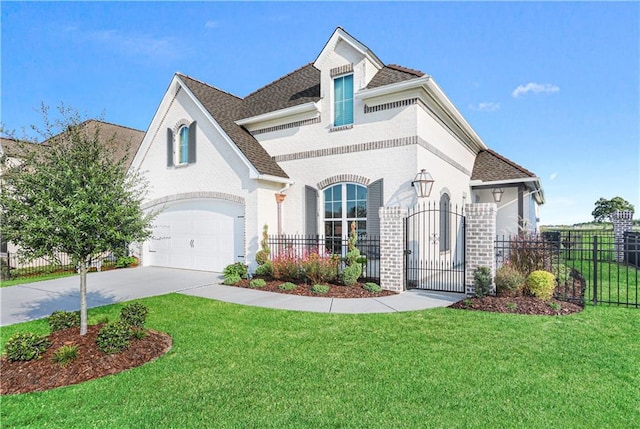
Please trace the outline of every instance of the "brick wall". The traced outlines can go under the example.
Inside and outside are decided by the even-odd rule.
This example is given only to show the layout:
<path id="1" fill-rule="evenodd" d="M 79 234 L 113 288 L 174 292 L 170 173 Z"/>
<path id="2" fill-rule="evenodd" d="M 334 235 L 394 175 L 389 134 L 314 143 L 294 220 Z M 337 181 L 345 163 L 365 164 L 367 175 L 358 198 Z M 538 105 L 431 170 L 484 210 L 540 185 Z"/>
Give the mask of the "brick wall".
<path id="1" fill-rule="evenodd" d="M 379 210 L 380 222 L 380 285 L 383 289 L 401 292 L 404 288 L 405 281 L 404 258 L 404 220 L 407 215 L 407 210 L 399 207 L 381 207 Z"/>
<path id="2" fill-rule="evenodd" d="M 496 231 L 497 205 L 494 203 L 465 204 L 467 242 L 466 247 L 466 291 L 468 295 L 472 295 L 475 291 L 473 273 L 476 268 L 482 266 L 490 267 L 492 279 L 495 274 L 496 268 L 494 250 Z"/>

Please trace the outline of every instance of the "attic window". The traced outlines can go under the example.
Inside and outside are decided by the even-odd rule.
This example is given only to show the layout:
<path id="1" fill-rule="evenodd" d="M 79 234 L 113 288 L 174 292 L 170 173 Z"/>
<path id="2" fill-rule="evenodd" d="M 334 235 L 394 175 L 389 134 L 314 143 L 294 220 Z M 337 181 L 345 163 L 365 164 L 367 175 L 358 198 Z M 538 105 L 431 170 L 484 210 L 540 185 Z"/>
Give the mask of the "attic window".
<path id="1" fill-rule="evenodd" d="M 187 165 L 196 163 L 196 121 L 189 123 L 185 121 L 176 129 L 167 128 L 167 166 L 170 167 Z M 174 134 L 175 136 L 175 146 L 174 143 Z"/>
<path id="2" fill-rule="evenodd" d="M 334 126 L 337 127 L 352 124 L 353 122 L 353 74 L 342 76 L 334 78 Z"/>

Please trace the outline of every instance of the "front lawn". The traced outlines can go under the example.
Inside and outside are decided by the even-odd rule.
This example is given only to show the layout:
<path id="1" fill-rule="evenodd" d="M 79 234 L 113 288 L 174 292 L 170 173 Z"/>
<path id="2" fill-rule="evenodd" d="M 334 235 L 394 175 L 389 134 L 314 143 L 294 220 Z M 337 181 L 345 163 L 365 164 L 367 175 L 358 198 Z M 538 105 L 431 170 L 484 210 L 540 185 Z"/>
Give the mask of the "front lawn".
<path id="1" fill-rule="evenodd" d="M 348 315 L 295 312 L 248 307 L 174 294 L 140 300 L 151 309 L 146 327 L 170 333 L 174 341 L 173 349 L 155 362 L 117 375 L 47 392 L 2 397 L 1 417 L 2 427 L 84 427 L 179 428 L 212 427 L 220 428 L 425 427 L 488 427 L 563 428 L 640 427 L 640 313 L 635 309 L 588 306 L 582 313 L 560 317 L 512 315 L 444 309 L 392 314 Z M 28 330 L 49 333 L 45 320 L 0 328 L 2 345 L 14 332 Z M 114 321 L 122 304 L 90 309 L 90 322 L 106 314 Z"/>

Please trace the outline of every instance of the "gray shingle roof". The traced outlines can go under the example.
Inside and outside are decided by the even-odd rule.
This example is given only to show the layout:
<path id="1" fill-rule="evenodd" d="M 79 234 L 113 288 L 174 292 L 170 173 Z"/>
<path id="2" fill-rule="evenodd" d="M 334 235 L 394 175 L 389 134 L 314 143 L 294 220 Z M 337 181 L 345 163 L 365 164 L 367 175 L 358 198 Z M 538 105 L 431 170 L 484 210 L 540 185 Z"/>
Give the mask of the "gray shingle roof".
<path id="1" fill-rule="evenodd" d="M 125 158 L 124 167 L 128 169 L 143 139 L 145 133 L 142 131 L 119 125 L 91 119 L 84 122 L 79 125 L 88 135 L 92 135 L 99 126 L 99 140 L 113 151 L 115 158 L 119 160 Z M 12 139 L 2 138 L 1 143 L 3 152 L 10 156 L 19 158 L 22 154 L 22 150 L 19 143 Z M 64 132 L 42 142 L 29 147 L 39 150 L 50 147 L 49 143 L 64 137 Z"/>
<path id="2" fill-rule="evenodd" d="M 523 167 L 497 153 L 492 150 L 488 149 L 480 152 L 476 157 L 472 174 L 471 180 L 480 180 L 484 182 L 511 180 L 517 181 L 519 179 L 538 177 Z"/>
<path id="3" fill-rule="evenodd" d="M 390 64 L 379 70 L 366 87 L 369 89 L 387 85 L 413 79 L 426 75 L 420 71 L 392 64 Z"/>
<path id="4" fill-rule="evenodd" d="M 289 177 L 259 143 L 247 130 L 235 123 L 240 116 L 243 109 L 243 100 L 240 98 L 182 74 L 177 75 L 193 94 L 233 141 L 239 149 L 260 173 L 285 178 Z"/>
<path id="5" fill-rule="evenodd" d="M 237 119 L 242 119 L 310 102 L 317 102 L 320 98 L 320 71 L 310 63 L 298 69 L 259 89 L 245 97 L 241 114 Z"/>

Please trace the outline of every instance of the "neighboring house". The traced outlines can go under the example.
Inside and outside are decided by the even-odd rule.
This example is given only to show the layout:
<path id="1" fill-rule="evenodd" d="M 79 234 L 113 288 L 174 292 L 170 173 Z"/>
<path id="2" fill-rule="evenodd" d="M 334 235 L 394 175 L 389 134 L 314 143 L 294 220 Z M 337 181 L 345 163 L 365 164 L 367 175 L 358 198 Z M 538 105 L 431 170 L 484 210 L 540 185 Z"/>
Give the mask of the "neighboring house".
<path id="1" fill-rule="evenodd" d="M 379 235 L 378 209 L 382 206 L 414 207 L 419 200 L 411 184 L 417 173 L 424 169 L 434 180 L 430 197 L 422 199 L 437 207 L 494 201 L 492 190 L 504 191 L 499 205 L 498 234 L 513 234 L 524 228 L 536 228 L 537 207 L 544 202 L 540 178 L 489 149 L 429 75 L 405 67 L 384 64 L 376 55 L 341 28 L 337 28 L 314 61 L 241 98 L 180 73 L 173 77 L 131 166 L 144 171 L 152 187 L 145 208 L 159 211 L 152 239 L 142 245 L 142 264 L 216 271 L 237 260 L 253 266 L 262 227 L 267 224 L 271 234 L 320 234 L 330 237 L 347 236 L 351 222 L 356 222 L 359 235 Z"/>
<path id="2" fill-rule="evenodd" d="M 127 127 L 96 120 L 87 120 L 79 125 L 85 130 L 88 135 L 92 135 L 99 126 L 99 140 L 109 148 L 111 149 L 118 160 L 125 158 L 123 166 L 128 169 L 138 148 L 141 143 L 145 132 Z M 44 151 L 49 150 L 51 144 L 55 144 L 55 140 L 64 135 L 62 133 L 41 143 L 21 142 L 15 139 L 2 137 L 0 139 L 0 159 L 5 161 L 0 163 L 0 181 L 6 161 L 9 165 L 14 165 L 19 164 L 23 154 L 23 145 L 32 145 L 28 147 Z M 1 239 L 0 237 L 1 248 L 0 253 L 6 253 L 15 254 L 19 249 L 18 247 Z M 39 263 L 42 261 L 35 261 Z"/>

